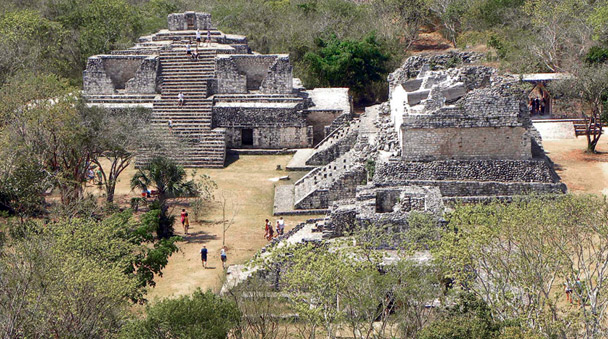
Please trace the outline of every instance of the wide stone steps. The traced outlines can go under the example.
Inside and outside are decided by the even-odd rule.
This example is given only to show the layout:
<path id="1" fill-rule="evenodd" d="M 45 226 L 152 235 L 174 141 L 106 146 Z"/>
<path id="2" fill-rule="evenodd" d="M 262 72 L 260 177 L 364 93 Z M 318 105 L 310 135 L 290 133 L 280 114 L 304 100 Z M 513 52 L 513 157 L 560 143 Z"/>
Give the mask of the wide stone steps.
<path id="1" fill-rule="evenodd" d="M 225 131 L 220 129 L 212 130 L 212 101 L 207 99 L 207 80 L 214 78 L 215 66 L 215 51 L 200 51 L 200 60 L 192 60 L 190 56 L 185 54 L 185 49 L 176 49 L 167 51 L 161 51 L 160 59 L 163 82 L 161 86 L 161 97 L 154 102 L 152 122 L 154 132 L 164 136 L 164 148 L 173 149 L 177 152 L 175 159 L 181 165 L 187 167 L 215 167 L 219 168 L 224 166 L 226 150 Z M 179 106 L 178 93 L 184 93 L 184 104 Z M 142 157 L 138 161 L 144 164 L 147 158 Z M 169 119 L 172 123 L 172 127 L 169 131 L 168 124 Z M 177 40 L 182 38 L 177 35 L 173 35 Z"/>

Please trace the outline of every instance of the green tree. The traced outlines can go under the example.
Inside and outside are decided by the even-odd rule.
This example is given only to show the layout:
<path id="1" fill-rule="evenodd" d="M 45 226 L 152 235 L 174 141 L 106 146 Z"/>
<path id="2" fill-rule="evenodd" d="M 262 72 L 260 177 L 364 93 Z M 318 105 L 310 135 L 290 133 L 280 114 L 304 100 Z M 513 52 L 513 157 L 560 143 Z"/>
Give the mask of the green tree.
<path id="1" fill-rule="evenodd" d="M 68 31 L 60 24 L 44 18 L 35 9 L 4 12 L 0 17 L 0 49 L 4 52 L 0 56 L 0 75 L 3 80 L 21 71 L 48 72 L 49 70 L 58 75 L 65 75 L 68 67 L 67 50 Z"/>
<path id="2" fill-rule="evenodd" d="M 141 168 L 134 175 L 131 181 L 131 189 L 137 188 L 144 191 L 156 189 L 159 215 L 158 214 L 159 221 L 157 233 L 160 238 L 167 238 L 172 236 L 174 231 L 173 229 L 174 217 L 169 215 L 167 201 L 169 198 L 189 196 L 191 197 L 196 196 L 199 192 L 199 187 L 194 180 L 187 180 L 185 170 L 169 158 L 161 157 L 154 157 L 151 161 Z"/>
<path id="3" fill-rule="evenodd" d="M 74 54 L 73 66 L 77 67 L 74 76 L 79 76 L 84 68 L 88 57 L 96 54 L 107 53 L 115 49 L 124 48 L 133 43 L 142 32 L 142 17 L 138 9 L 125 0 L 59 0 L 50 9 L 49 16 L 71 30 L 77 49 Z"/>
<path id="4" fill-rule="evenodd" d="M 389 57 L 384 51 L 381 44 L 377 40 L 374 34 L 369 34 L 360 41 L 352 40 L 340 40 L 334 36 L 328 40 L 318 39 L 317 43 L 318 51 L 307 53 L 304 58 L 307 65 L 318 80 L 318 85 L 337 87 L 349 87 L 357 101 L 361 101 L 365 99 L 372 100 L 376 98 L 368 98 L 368 91 L 373 83 L 383 81 L 388 72 L 387 65 Z"/>
<path id="5" fill-rule="evenodd" d="M 107 203 L 113 202 L 116 185 L 120 175 L 132 162 L 140 149 L 155 144 L 156 140 L 146 132 L 150 116 L 149 111 L 142 109 L 132 109 L 122 110 L 118 113 L 105 108 L 95 107 L 84 107 L 83 112 L 83 119 L 94 138 L 91 143 L 93 153 L 92 162 L 96 164 L 102 174 Z"/>
<path id="6" fill-rule="evenodd" d="M 223 299 L 209 291 L 203 293 L 199 288 L 191 295 L 179 297 L 175 299 L 164 299 L 146 308 L 146 315 L 145 319 L 134 321 L 126 326 L 121 333 L 121 338 L 188 338 L 219 339 L 226 338 L 232 329 L 238 324 L 240 317 L 240 312 L 233 302 Z"/>
<path id="7" fill-rule="evenodd" d="M 608 232 L 607 205 L 603 199 L 592 196 L 578 196 L 568 195 L 561 197 L 539 197 L 516 201 L 510 204 L 497 202 L 481 205 L 465 205 L 457 207 L 449 219 L 449 226 L 443 235 L 441 250 L 437 252 L 437 260 L 443 264 L 448 276 L 454 279 L 456 284 L 472 292 L 487 303 L 494 318 L 500 321 L 520 320 L 523 326 L 532 328 L 548 336 L 554 335 L 564 337 L 573 335 L 582 328 L 587 338 L 600 337 L 605 330 L 604 312 L 608 306 L 608 299 L 605 295 L 608 261 Z M 584 286 L 576 290 L 575 297 L 581 303 L 565 306 L 557 301 L 565 297 L 562 291 L 564 282 L 573 287 L 577 278 L 584 282 Z"/>
<path id="8" fill-rule="evenodd" d="M 0 109 L 2 116 L 2 136 L 4 145 L 10 148 L 19 159 L 25 159 L 41 165 L 51 176 L 54 186 L 59 189 L 63 203 L 68 204 L 82 198 L 83 189 L 82 185 L 86 178 L 86 173 L 92 160 L 93 152 L 90 146 L 93 139 L 92 131 L 82 124 L 82 110 L 85 104 L 72 92 L 76 90 L 68 85 L 66 80 L 53 75 L 33 75 L 29 73 L 15 76 L 10 79 L 0 92 L 0 98 L 5 99 Z"/>
<path id="9" fill-rule="evenodd" d="M 582 104 L 581 116 L 585 119 L 585 133 L 587 141 L 587 152 L 595 154 L 597 145 L 603 132 L 603 123 L 608 121 L 607 113 L 605 109 L 608 96 L 608 64 L 596 64 L 585 65 L 576 68 L 572 78 L 563 80 L 551 85 L 554 90 L 565 98 L 578 101 Z"/>

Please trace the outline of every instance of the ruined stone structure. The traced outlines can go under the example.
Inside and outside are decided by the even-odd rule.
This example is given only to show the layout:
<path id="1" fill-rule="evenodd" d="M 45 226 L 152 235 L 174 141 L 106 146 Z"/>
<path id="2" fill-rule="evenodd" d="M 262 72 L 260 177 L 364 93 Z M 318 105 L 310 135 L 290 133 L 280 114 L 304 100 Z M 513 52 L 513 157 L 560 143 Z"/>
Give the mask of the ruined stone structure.
<path id="1" fill-rule="evenodd" d="M 480 57 L 472 53 L 455 53 L 441 56 L 418 56 L 408 59 L 402 67 L 389 76 L 390 97 L 388 102 L 371 108 L 355 123 L 341 127 L 320 144 L 305 162 L 316 167 L 292 186 L 277 187 L 276 194 L 281 202 L 275 202 L 275 213 L 280 214 L 329 212 L 325 225 L 335 235 L 340 234 L 343 228 L 365 221 L 403 227 L 407 227 L 406 218 L 410 211 L 441 212 L 445 207 L 458 201 L 473 202 L 494 199 L 507 199 L 528 194 L 560 194 L 566 191 L 543 149 L 539 134 L 532 125 L 527 107 L 526 92 L 517 76 L 500 75 L 492 68 L 473 64 Z"/>
<path id="2" fill-rule="evenodd" d="M 119 109 L 129 107 L 144 107 L 152 110 L 151 132 L 163 137 L 168 147 L 179 145 L 179 152 L 173 157 L 183 165 L 190 167 L 224 167 L 226 148 L 252 148 L 275 149 L 312 147 L 352 118 L 351 102 L 347 88 L 340 88 L 305 90 L 294 76 L 288 55 L 263 55 L 252 53 L 244 36 L 225 34 L 213 27 L 210 14 L 187 12 L 168 15 L 168 29 L 149 36 L 141 37 L 135 46 L 127 50 L 115 51 L 108 55 L 97 55 L 89 58 L 83 77 L 84 94 L 90 104 Z M 195 60 L 185 53 L 189 43 L 192 52 L 198 52 L 199 58 Z M 203 41 L 198 47 L 195 38 L 198 29 Z M 180 91 L 184 96 L 184 104 L 180 105 L 178 98 Z M 146 161 L 147 157 L 139 157 L 138 163 Z M 210 43 L 203 42 L 209 33 Z M 169 130 L 169 120 L 173 126 Z"/>

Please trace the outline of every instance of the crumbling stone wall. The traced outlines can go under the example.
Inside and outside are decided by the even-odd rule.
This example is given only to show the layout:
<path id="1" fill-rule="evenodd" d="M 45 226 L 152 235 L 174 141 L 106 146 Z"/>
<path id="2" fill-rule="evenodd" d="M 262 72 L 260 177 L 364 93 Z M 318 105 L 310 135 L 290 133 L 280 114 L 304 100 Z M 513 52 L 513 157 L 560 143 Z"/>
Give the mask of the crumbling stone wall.
<path id="1" fill-rule="evenodd" d="M 167 19 L 168 25 L 169 30 L 173 31 L 190 30 L 194 30 L 198 29 L 203 30 L 212 29 L 211 19 L 211 15 L 207 13 L 189 12 L 185 12 L 183 13 L 175 13 L 169 14 Z"/>
<path id="2" fill-rule="evenodd" d="M 159 64 L 158 57 L 154 56 L 136 55 L 99 55 L 88 58 L 87 67 L 83 74 L 83 88 L 85 94 L 111 94 L 123 89 L 125 93 L 144 94 L 148 94 L 157 93 L 158 73 Z"/>
<path id="3" fill-rule="evenodd" d="M 248 91 L 258 91 L 261 93 L 291 93 L 293 90 L 293 85 L 292 68 L 287 55 L 220 55 L 216 59 L 217 93 L 248 93 Z"/>
<path id="4" fill-rule="evenodd" d="M 394 185 L 410 180 L 457 180 L 480 181 L 515 182 L 532 182 L 555 183 L 559 182 L 559 178 L 552 168 L 550 163 L 544 159 L 533 159 L 529 160 L 442 160 L 426 162 L 418 161 L 406 161 L 394 160 L 379 164 L 376 169 L 373 181 L 379 185 Z"/>

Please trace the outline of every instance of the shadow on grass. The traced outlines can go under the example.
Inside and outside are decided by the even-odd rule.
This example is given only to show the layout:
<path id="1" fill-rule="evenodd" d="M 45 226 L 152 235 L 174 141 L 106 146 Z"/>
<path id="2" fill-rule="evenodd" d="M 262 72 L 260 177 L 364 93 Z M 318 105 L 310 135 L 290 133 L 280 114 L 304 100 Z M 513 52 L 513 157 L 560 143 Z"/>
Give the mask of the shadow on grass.
<path id="1" fill-rule="evenodd" d="M 191 232 L 187 235 L 182 236 L 184 240 L 184 242 L 189 243 L 198 243 L 203 244 L 208 242 L 212 240 L 216 240 L 219 239 L 217 235 L 206 233 L 208 232 L 202 231 L 197 231 L 195 232 Z"/>

